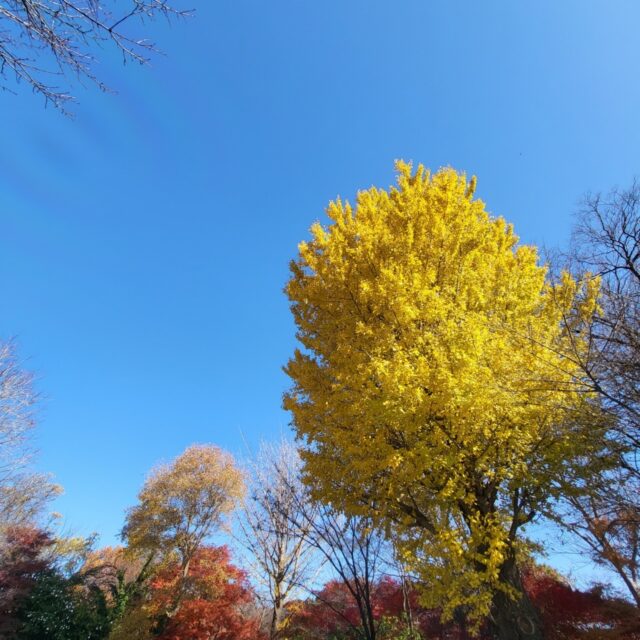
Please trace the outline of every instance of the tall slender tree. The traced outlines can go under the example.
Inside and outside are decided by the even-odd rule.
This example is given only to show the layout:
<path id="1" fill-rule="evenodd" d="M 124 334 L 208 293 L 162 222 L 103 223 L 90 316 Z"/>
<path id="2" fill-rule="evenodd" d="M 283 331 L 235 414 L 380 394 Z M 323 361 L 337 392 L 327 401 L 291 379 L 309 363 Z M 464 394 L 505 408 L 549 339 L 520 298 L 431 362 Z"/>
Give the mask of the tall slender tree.
<path id="1" fill-rule="evenodd" d="M 297 449 L 290 441 L 282 439 L 276 444 L 263 443 L 254 459 L 248 464 L 247 475 L 249 484 L 247 494 L 243 502 L 238 523 L 240 542 L 248 554 L 252 574 L 259 586 L 258 593 L 269 609 L 269 636 L 271 640 L 281 637 L 287 626 L 287 604 L 310 578 L 314 568 L 314 549 L 308 541 L 309 523 L 300 516 L 310 510 L 308 491 L 299 478 L 301 463 Z"/>

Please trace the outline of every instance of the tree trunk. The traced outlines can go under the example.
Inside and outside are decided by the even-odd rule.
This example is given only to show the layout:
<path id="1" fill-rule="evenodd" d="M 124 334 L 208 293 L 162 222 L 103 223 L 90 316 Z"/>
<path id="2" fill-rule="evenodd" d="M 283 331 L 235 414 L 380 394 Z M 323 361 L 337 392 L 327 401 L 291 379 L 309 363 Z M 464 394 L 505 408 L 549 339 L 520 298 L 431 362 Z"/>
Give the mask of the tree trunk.
<path id="1" fill-rule="evenodd" d="M 271 617 L 270 629 L 269 636 L 270 640 L 275 640 L 279 637 L 280 633 L 280 629 L 283 610 L 282 603 L 280 597 L 276 597 L 273 603 Z"/>
<path id="2" fill-rule="evenodd" d="M 403 611 L 407 625 L 407 629 L 410 638 L 414 638 L 414 629 L 413 612 L 411 607 L 411 603 L 408 582 L 403 572 L 401 580 L 403 601 Z"/>
<path id="3" fill-rule="evenodd" d="M 494 640 L 544 640 L 542 625 L 539 614 L 523 588 L 520 572 L 514 559 L 510 558 L 506 560 L 501 569 L 500 576 L 502 582 L 516 590 L 519 594 L 515 599 L 502 592 L 498 592 L 494 595 L 489 625 Z"/>
<path id="4" fill-rule="evenodd" d="M 605 548 L 606 554 L 602 554 L 612 565 L 627 587 L 635 601 L 636 606 L 640 608 L 640 593 L 638 590 L 636 582 L 632 581 L 625 570 L 625 567 L 618 561 L 616 561 L 616 553 L 607 542 L 605 539 L 600 541 L 603 546 L 607 543 Z"/>
<path id="5" fill-rule="evenodd" d="M 462 607 L 458 607 L 454 610 L 453 619 L 453 623 L 458 626 L 459 640 L 471 640 L 468 632 L 467 615 L 466 610 Z"/>

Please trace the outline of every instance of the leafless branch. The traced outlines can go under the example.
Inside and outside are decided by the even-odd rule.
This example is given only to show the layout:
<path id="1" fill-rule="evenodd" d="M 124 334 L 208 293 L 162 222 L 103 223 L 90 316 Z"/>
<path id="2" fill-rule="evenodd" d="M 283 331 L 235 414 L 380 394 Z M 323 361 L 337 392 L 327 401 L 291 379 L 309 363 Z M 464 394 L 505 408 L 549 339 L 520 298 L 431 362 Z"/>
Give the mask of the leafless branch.
<path id="1" fill-rule="evenodd" d="M 251 572 L 261 587 L 259 594 L 270 610 L 269 635 L 271 640 L 279 638 L 286 624 L 286 606 L 301 585 L 307 582 L 316 566 L 313 547 L 308 542 L 308 525 L 301 516 L 301 511 L 309 512 L 308 493 L 300 479 L 301 462 L 296 447 L 289 441 L 283 439 L 277 444 L 263 443 L 255 459 L 250 462 L 247 471 L 250 487 L 242 506 L 239 522 L 239 540 L 250 556 Z"/>
<path id="2" fill-rule="evenodd" d="M 122 9 L 123 3 L 95 0 L 0 0 L 0 77 L 5 79 L 0 88 L 13 91 L 8 81 L 10 75 L 19 83 L 24 83 L 54 106 L 67 114 L 67 104 L 75 98 L 64 88 L 69 82 L 69 76 L 94 83 L 102 90 L 108 89 L 94 72 L 95 61 L 94 52 L 97 46 L 111 44 L 122 54 L 123 60 L 146 64 L 158 50 L 153 42 L 134 36 L 129 24 L 159 17 L 176 18 L 189 16 L 193 11 L 177 9 L 169 0 L 128 0 L 128 8 Z"/>
<path id="3" fill-rule="evenodd" d="M 622 579 L 636 603 L 640 606 L 640 556 L 639 551 L 640 529 L 640 468 L 638 456 L 640 441 L 640 183 L 635 180 L 627 190 L 615 189 L 606 195 L 596 194 L 586 196 L 578 215 L 567 262 L 572 270 L 601 278 L 600 311 L 593 316 L 591 322 L 578 328 L 571 325 L 571 319 L 565 319 L 568 332 L 580 331 L 589 348 L 581 354 L 577 350 L 568 356 L 580 368 L 581 382 L 589 392 L 595 395 L 611 419 L 610 435 L 620 450 L 618 470 L 603 470 L 600 481 L 590 486 L 582 494 L 568 493 L 554 515 L 556 520 L 582 543 L 594 561 L 611 569 Z"/>

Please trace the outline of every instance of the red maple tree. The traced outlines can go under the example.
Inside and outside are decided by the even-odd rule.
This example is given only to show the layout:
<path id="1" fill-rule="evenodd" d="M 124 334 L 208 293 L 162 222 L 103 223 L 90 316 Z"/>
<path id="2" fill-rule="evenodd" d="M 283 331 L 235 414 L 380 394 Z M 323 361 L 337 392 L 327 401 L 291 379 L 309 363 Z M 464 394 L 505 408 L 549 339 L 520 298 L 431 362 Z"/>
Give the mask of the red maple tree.
<path id="1" fill-rule="evenodd" d="M 172 566 L 160 572 L 151 582 L 151 608 L 155 610 L 161 619 L 167 610 L 178 609 L 169 616 L 165 615 L 158 640 L 259 640 L 261 636 L 259 620 L 251 612 L 254 596 L 248 584 L 245 572 L 231 564 L 229 550 L 224 547 L 204 547 L 197 552 L 190 564 L 187 579 L 182 580 L 179 566 Z M 178 595 L 175 589 L 182 589 Z"/>

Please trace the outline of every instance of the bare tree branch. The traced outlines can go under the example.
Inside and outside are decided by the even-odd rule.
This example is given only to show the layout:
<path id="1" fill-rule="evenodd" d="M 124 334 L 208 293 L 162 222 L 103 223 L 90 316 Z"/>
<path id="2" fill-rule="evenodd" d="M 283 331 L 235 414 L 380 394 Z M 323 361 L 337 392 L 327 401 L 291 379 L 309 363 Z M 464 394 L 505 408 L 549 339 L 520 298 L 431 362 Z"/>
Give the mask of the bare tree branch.
<path id="1" fill-rule="evenodd" d="M 33 375 L 24 369 L 16 354 L 14 342 L 0 342 L 0 529 L 15 525 L 25 525 L 34 521 L 40 516 L 45 506 L 61 491 L 60 487 L 51 483 L 49 476 L 32 472 L 28 467 L 33 453 L 30 436 L 35 424 L 35 408 L 38 397 L 33 385 Z"/>
<path id="2" fill-rule="evenodd" d="M 168 0 L 128 0 L 128 8 L 122 9 L 123 2 L 92 0 L 0 0 L 0 78 L 6 79 L 0 88 L 13 91 L 7 81 L 11 74 L 16 81 L 25 83 L 36 93 L 44 97 L 46 104 L 50 103 L 65 113 L 67 104 L 75 98 L 63 87 L 69 83 L 69 76 L 95 83 L 102 90 L 108 90 L 94 72 L 95 58 L 93 52 L 97 46 L 111 44 L 122 54 L 123 60 L 146 64 L 158 50 L 153 42 L 133 36 L 129 26 L 134 20 L 138 23 L 161 16 L 168 18 L 191 16 L 192 10 L 179 10 Z"/>
<path id="3" fill-rule="evenodd" d="M 618 470 L 603 472 L 600 481 L 588 487 L 580 494 L 570 492 L 556 510 L 555 519 L 579 540 L 594 561 L 614 571 L 625 584 L 636 604 L 640 607 L 640 466 L 638 456 L 640 441 L 640 183 L 635 180 L 627 190 L 616 189 L 607 194 L 589 195 L 584 199 L 573 235 L 569 263 L 570 268 L 601 279 L 600 309 L 586 326 L 574 327 L 567 318 L 567 331 L 586 332 L 589 346 L 587 354 L 567 354 L 580 368 L 582 376 L 580 383 L 597 398 L 612 420 L 611 435 L 620 450 Z"/>
<path id="4" fill-rule="evenodd" d="M 309 512 L 308 493 L 300 479 L 301 462 L 296 447 L 285 439 L 276 444 L 263 443 L 255 459 L 248 465 L 249 491 L 243 503 L 239 520 L 240 542 L 249 553 L 251 572 L 261 587 L 257 593 L 270 609 L 269 634 L 270 640 L 280 638 L 287 625 L 286 606 L 301 585 L 307 582 L 316 565 L 313 548 L 308 541 L 309 525 L 301 515 Z"/>

